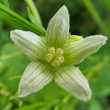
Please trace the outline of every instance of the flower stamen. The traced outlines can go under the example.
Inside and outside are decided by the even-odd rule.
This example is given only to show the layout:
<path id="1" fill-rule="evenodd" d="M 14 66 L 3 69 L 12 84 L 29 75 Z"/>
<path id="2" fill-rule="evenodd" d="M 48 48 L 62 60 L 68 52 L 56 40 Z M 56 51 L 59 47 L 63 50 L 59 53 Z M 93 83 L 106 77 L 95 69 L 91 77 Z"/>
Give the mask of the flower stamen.
<path id="1" fill-rule="evenodd" d="M 53 59 L 53 55 L 49 54 L 47 54 L 45 55 L 45 59 L 48 63 L 49 62 Z"/>
<path id="2" fill-rule="evenodd" d="M 60 63 L 58 61 L 54 60 L 51 64 L 52 66 L 56 68 L 57 67 L 59 67 Z"/>
<path id="3" fill-rule="evenodd" d="M 49 48 L 48 50 L 51 55 L 55 55 L 55 48 L 53 47 Z"/>
<path id="4" fill-rule="evenodd" d="M 58 54 L 62 55 L 63 54 L 63 50 L 59 48 L 57 48 L 56 53 L 56 54 L 60 55 Z"/>
<path id="5" fill-rule="evenodd" d="M 60 64 L 64 62 L 64 57 L 61 55 L 64 53 L 62 49 L 58 48 L 57 48 L 56 52 L 55 49 L 56 48 L 52 47 L 48 49 L 49 54 L 46 54 L 45 56 L 45 60 L 49 63 L 51 63 L 51 66 L 55 67 L 55 68 L 60 66 Z"/>

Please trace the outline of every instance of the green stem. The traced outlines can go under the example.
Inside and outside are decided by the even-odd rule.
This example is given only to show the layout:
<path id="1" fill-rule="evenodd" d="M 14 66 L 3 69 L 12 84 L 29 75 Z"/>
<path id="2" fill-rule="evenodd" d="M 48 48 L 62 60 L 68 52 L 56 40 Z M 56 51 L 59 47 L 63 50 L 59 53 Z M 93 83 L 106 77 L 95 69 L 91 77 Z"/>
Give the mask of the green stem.
<path id="1" fill-rule="evenodd" d="M 108 37 L 110 41 L 110 34 L 109 30 L 104 23 L 97 11 L 94 7 L 91 2 L 91 0 L 83 0 L 84 3 L 86 7 L 92 16 L 95 21 L 98 25 L 103 33 L 108 36 Z"/>
<path id="2" fill-rule="evenodd" d="M 14 76 L 9 78 L 8 80 L 19 79 L 21 78 L 20 74 L 19 76 Z"/>
<path id="3" fill-rule="evenodd" d="M 35 5 L 33 1 L 34 0 L 25 0 L 26 3 L 30 9 L 32 13 L 40 24 L 42 24 L 40 16 L 36 6 Z"/>
<path id="4" fill-rule="evenodd" d="M 63 102 L 66 104 L 69 100 L 71 97 L 70 93 L 69 96 L 68 94 L 65 98 L 64 96 Z"/>
<path id="5" fill-rule="evenodd" d="M 20 52 L 18 52 L 11 54 L 3 56 L 0 56 L 0 60 L 4 60 L 12 58 L 22 54 L 21 50 Z"/>

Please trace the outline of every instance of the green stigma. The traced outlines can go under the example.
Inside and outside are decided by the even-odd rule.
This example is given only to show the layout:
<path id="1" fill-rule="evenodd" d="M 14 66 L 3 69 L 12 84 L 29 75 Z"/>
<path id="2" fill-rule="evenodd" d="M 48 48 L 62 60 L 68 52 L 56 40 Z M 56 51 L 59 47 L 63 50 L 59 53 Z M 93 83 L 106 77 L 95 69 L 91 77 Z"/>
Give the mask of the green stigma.
<path id="1" fill-rule="evenodd" d="M 48 54 L 45 55 L 45 59 L 47 62 L 51 64 L 51 66 L 52 66 L 56 68 L 60 66 L 60 64 L 64 62 L 64 57 L 61 55 L 64 53 L 62 49 L 58 48 L 57 48 L 55 52 L 55 48 L 53 47 L 52 47 L 48 49 Z"/>

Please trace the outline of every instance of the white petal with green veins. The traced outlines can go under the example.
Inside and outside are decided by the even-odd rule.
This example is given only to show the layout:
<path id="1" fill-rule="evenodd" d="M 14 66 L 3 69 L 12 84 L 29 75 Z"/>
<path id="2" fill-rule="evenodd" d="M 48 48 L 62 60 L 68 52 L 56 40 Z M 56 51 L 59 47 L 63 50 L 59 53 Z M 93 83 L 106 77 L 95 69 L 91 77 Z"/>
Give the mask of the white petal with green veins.
<path id="1" fill-rule="evenodd" d="M 87 80 L 80 71 L 80 70 L 75 67 L 71 66 L 66 66 L 56 72 L 55 74 L 55 78 L 54 79 L 57 84 L 68 92 L 70 93 L 77 98 L 81 100 L 87 101 L 88 100 L 91 98 L 91 91 L 89 87 L 88 81 Z"/>
<path id="2" fill-rule="evenodd" d="M 50 82 L 53 78 L 52 72 L 47 65 L 39 62 L 31 62 L 27 67 L 23 74 L 21 79 L 20 82 L 18 90 L 18 97 L 24 97 L 34 92 L 36 92 L 40 90 L 41 89 Z"/>
<path id="3" fill-rule="evenodd" d="M 33 60 L 37 60 L 41 59 L 41 61 L 43 57 L 44 59 L 46 48 L 45 50 L 45 46 L 42 40 L 42 38 L 35 34 L 31 32 L 27 31 L 17 30 L 13 30 L 15 31 L 11 31 L 10 35 L 12 40 L 16 45 L 22 49 L 23 52 L 24 50 L 24 52 L 27 56 Z"/>
<path id="4" fill-rule="evenodd" d="M 69 33 L 69 17 L 67 8 L 64 6 L 59 9 L 59 10 L 53 17 L 49 23 L 47 30 L 46 37 L 46 43 L 48 47 L 62 48 L 67 41 L 68 41 Z"/>
<path id="5" fill-rule="evenodd" d="M 90 36 L 83 39 L 75 42 L 67 43 L 64 50 L 65 63 L 67 64 L 74 65 L 79 63 L 85 59 L 83 58 L 85 58 L 90 55 L 98 51 L 106 42 L 107 38 L 105 36 L 99 35 L 93 35 L 95 36 Z"/>

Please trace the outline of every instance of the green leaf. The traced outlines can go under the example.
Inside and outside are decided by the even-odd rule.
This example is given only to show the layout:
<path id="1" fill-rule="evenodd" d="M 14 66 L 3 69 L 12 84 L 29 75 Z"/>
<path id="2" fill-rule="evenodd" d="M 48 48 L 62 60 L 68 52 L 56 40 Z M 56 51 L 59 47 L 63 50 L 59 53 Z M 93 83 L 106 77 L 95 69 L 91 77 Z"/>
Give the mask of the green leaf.
<path id="1" fill-rule="evenodd" d="M 43 27 L 38 21 L 32 13 L 31 14 L 29 7 L 28 9 L 28 16 L 31 22 L 42 30 L 46 31 L 45 30 Z"/>
<path id="2" fill-rule="evenodd" d="M 6 7 L 0 3 L 0 14 L 2 14 L 5 20 L 7 17 L 7 20 L 12 20 L 18 24 L 22 26 L 23 26 L 30 31 L 32 31 L 39 35 L 44 36 L 45 35 L 45 31 L 40 29 L 40 28 L 32 24 L 28 21 L 23 18 L 11 10 Z"/>
<path id="3" fill-rule="evenodd" d="M 38 11 L 37 8 L 34 3 L 33 0 L 25 0 L 26 3 L 30 9 L 33 15 L 39 24 L 42 24 L 42 22 Z"/>
<path id="4" fill-rule="evenodd" d="M 25 30 L 26 28 L 22 25 L 11 19 L 9 19 L 11 18 L 7 16 L 2 14 L 1 12 L 0 14 L 0 18 L 4 21 L 13 29 L 18 29 Z M 8 33 L 9 33 L 9 32 L 8 31 Z M 6 34 L 6 33 L 5 32 L 5 34 Z"/>

